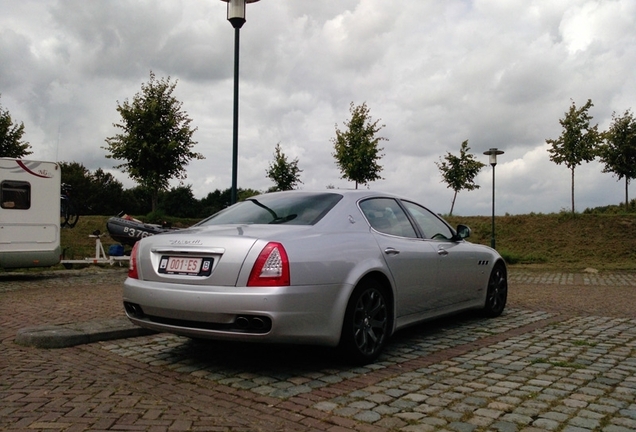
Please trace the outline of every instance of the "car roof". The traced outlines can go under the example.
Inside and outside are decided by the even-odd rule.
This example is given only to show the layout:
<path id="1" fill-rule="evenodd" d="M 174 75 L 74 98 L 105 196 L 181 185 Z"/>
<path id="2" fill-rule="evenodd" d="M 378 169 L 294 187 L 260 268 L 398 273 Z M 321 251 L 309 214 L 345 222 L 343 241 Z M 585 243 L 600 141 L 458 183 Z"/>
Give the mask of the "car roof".
<path id="1" fill-rule="evenodd" d="M 334 189 L 312 190 L 299 190 L 294 190 L 274 192 L 267 193 L 261 195 L 278 194 L 305 194 L 309 195 L 316 194 L 323 194 L 330 193 L 339 194 L 345 197 L 353 198 L 357 199 L 371 197 L 389 197 L 406 199 L 408 198 L 392 194 L 379 191 L 364 189 Z"/>
<path id="2" fill-rule="evenodd" d="M 365 189 L 332 189 L 310 190 L 302 190 L 298 189 L 295 190 L 272 192 L 261 194 L 261 196 L 265 195 L 280 194 L 302 194 L 306 195 L 323 194 L 337 194 L 342 196 L 341 204 L 348 203 L 347 205 L 358 202 L 363 199 L 381 197 L 401 199 L 417 202 L 406 197 L 390 193 L 386 193 L 381 191 Z M 250 197 L 257 199 L 256 195 L 255 197 Z"/>

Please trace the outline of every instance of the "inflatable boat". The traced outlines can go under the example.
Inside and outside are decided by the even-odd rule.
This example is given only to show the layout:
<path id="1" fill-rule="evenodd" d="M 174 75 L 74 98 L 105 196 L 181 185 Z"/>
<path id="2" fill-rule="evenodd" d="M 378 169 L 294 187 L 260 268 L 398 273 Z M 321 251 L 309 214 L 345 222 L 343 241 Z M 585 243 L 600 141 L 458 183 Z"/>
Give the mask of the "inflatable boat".
<path id="1" fill-rule="evenodd" d="M 124 245 L 134 246 L 137 241 L 145 237 L 162 233 L 174 230 L 171 228 L 167 228 L 157 224 L 148 224 L 126 215 L 109 218 L 107 222 L 107 229 L 111 237 L 116 241 Z"/>

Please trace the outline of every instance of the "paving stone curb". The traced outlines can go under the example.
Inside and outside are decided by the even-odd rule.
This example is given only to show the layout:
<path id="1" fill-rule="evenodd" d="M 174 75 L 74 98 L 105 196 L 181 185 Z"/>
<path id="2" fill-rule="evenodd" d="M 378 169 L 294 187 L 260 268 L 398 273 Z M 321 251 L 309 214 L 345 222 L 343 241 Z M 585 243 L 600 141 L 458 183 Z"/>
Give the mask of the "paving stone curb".
<path id="1" fill-rule="evenodd" d="M 30 327 L 18 330 L 15 340 L 17 345 L 49 349 L 62 348 L 102 341 L 127 338 L 154 334 L 155 332 L 135 326 L 126 318 L 107 319 L 61 325 L 53 325 Z"/>

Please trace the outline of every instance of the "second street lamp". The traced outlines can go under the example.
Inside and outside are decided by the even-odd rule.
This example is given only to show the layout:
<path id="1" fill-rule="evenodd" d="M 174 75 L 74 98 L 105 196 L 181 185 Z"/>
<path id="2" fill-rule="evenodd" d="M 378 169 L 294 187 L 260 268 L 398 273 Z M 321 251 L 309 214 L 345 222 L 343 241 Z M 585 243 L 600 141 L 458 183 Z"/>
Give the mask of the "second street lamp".
<path id="1" fill-rule="evenodd" d="M 246 21 L 245 17 L 246 3 L 253 3 L 260 0 L 220 0 L 227 3 L 227 20 L 231 23 L 235 30 L 234 55 L 234 76 L 233 131 L 232 169 L 231 205 L 237 202 L 237 183 L 238 161 L 238 123 L 239 111 L 238 107 L 239 93 L 239 61 L 240 29 Z"/>
<path id="2" fill-rule="evenodd" d="M 489 155 L 489 162 L 493 169 L 492 192 L 492 221 L 491 242 L 491 246 L 494 250 L 496 245 L 495 236 L 495 167 L 497 163 L 497 155 L 503 154 L 505 152 L 496 148 L 490 148 L 489 150 L 484 152 L 484 155 Z"/>

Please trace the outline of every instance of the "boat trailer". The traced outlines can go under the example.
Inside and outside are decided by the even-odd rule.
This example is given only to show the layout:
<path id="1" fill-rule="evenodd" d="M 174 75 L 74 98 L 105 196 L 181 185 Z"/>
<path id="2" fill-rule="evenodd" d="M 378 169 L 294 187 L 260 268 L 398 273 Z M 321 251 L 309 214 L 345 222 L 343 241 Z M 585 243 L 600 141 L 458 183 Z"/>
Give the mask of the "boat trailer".
<path id="1" fill-rule="evenodd" d="M 118 264 L 122 267 L 122 263 L 126 262 L 126 266 L 131 257 L 125 255 L 119 256 L 109 256 L 106 254 L 100 238 L 103 235 L 97 231 L 93 234 L 89 235 L 90 238 L 95 238 L 95 256 L 85 258 L 82 260 L 61 260 L 60 262 L 65 268 L 70 269 L 73 264 L 107 264 L 111 265 Z"/>

